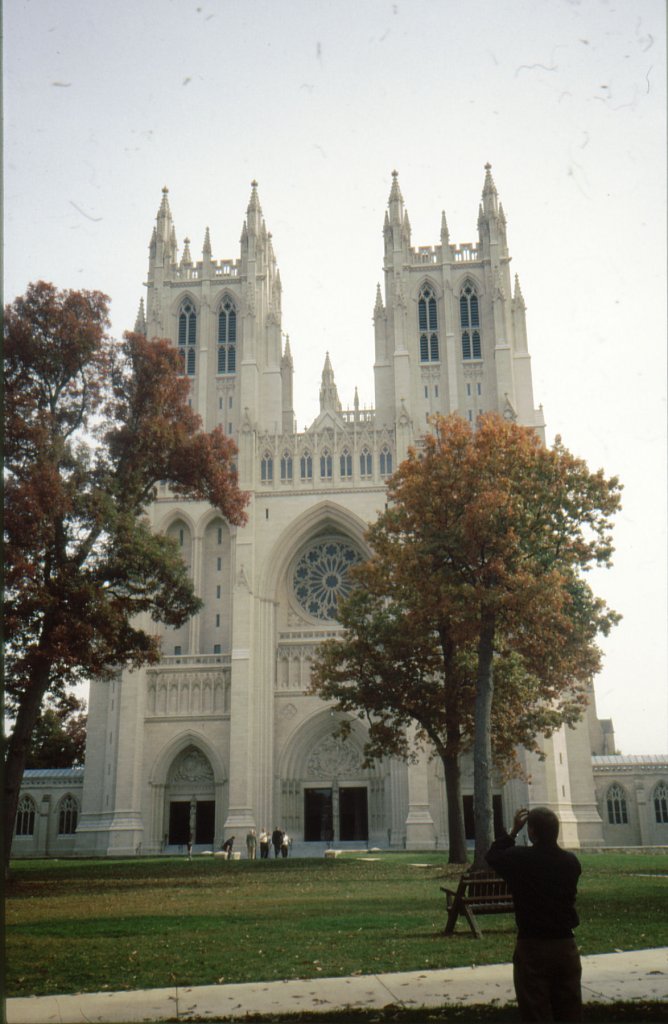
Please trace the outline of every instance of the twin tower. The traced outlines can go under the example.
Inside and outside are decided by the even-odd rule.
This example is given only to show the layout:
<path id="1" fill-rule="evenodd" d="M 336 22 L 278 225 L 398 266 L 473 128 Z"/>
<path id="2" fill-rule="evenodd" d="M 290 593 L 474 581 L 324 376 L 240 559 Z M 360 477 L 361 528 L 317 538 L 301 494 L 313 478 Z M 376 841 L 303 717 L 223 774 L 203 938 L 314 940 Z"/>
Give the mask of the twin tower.
<path id="1" fill-rule="evenodd" d="M 76 838 L 78 851 L 101 854 L 176 851 L 192 837 L 196 849 L 218 849 L 224 838 L 278 825 L 292 835 L 294 852 L 319 854 L 328 842 L 401 848 L 444 848 L 448 842 L 445 786 L 438 760 L 425 755 L 412 765 L 390 758 L 365 765 L 365 724 L 356 718 L 346 739 L 334 735 L 338 715 L 309 690 L 311 660 L 319 643 L 337 633 L 337 600 L 350 589 L 349 568 L 369 554 L 365 531 L 385 505 L 385 481 L 425 431 L 431 414 L 456 412 L 474 422 L 479 413 L 493 411 L 543 432 L 542 412 L 534 408 L 523 299 L 517 280 L 511 281 L 505 216 L 487 165 L 475 244 L 452 244 L 443 214 L 438 245 L 414 247 L 397 173 L 393 173 L 384 227 L 384 287 L 378 286 L 374 305 L 375 409 L 342 408 L 329 356 L 324 359 L 318 416 L 301 434 L 295 428 L 292 355 L 282 330 L 282 294 L 272 235 L 266 227 L 254 181 L 236 259 L 213 259 L 208 228 L 197 262 L 186 238 L 180 256 L 166 188 L 151 239 L 146 304 L 141 304 L 135 329 L 152 336 L 168 337 L 181 354 L 183 371 L 191 383 L 190 399 L 208 431 L 219 424 L 237 443 L 240 486 L 250 494 L 247 525 L 233 528 L 203 502 L 184 501 L 161 487 L 150 513 L 153 528 L 175 538 L 203 604 L 202 610 L 180 629 L 163 629 L 161 663 L 91 686 L 83 802 Z M 545 740 L 545 761 L 523 754 L 531 782 L 496 780 L 496 820 L 512 821 L 513 807 L 545 803 L 559 811 L 566 844 L 600 844 L 601 824 L 595 804 L 587 723 Z M 463 764 L 464 813 L 469 821 L 472 808 L 472 765 Z"/>

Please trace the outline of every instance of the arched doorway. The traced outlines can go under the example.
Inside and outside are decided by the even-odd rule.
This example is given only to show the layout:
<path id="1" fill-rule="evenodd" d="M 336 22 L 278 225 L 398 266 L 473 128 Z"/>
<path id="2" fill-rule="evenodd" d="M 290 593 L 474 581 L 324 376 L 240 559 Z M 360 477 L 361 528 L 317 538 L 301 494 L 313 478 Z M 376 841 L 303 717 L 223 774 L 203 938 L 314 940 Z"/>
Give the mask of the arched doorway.
<path id="1" fill-rule="evenodd" d="M 190 745 L 175 758 L 168 773 L 168 781 L 165 794 L 165 839 L 168 846 L 185 846 L 190 839 L 195 845 L 213 845 L 215 832 L 215 797 L 214 774 L 210 761 L 202 751 L 194 745 Z"/>
<path id="2" fill-rule="evenodd" d="M 356 722 L 346 738 L 335 735 L 336 719 L 328 709 L 317 714 L 297 728 L 281 756 L 281 773 L 279 815 L 292 834 L 308 843 L 378 843 L 386 840 L 386 799 L 385 795 L 386 767 L 378 763 L 370 768 L 364 767 L 362 728 Z"/>

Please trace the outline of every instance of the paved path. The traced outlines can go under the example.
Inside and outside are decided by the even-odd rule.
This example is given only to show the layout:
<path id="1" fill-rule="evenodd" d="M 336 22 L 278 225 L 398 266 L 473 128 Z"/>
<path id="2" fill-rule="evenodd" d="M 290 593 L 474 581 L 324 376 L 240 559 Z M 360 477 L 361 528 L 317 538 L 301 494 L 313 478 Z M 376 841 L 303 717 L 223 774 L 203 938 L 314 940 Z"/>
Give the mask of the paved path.
<path id="1" fill-rule="evenodd" d="M 508 1003 L 514 1000 L 511 964 L 501 964 L 430 971 L 229 985 L 8 999 L 6 1008 L 8 1024 L 112 1024 L 197 1018 L 214 1021 L 224 1018 L 241 1021 L 247 1013 L 274 1015 L 301 1012 L 317 1013 L 352 1007 L 371 1009 L 388 1006 L 432 1007 L 450 1003 Z M 643 999 L 668 1001 L 668 947 L 583 957 L 583 993 L 585 1001 L 598 1002 Z"/>

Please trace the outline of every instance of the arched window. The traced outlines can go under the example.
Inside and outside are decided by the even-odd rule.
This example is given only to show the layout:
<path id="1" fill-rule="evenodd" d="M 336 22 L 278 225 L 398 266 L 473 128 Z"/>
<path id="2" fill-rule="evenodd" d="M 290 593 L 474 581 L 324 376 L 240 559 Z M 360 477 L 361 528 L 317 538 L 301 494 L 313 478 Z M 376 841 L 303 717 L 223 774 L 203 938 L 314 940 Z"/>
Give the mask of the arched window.
<path id="1" fill-rule="evenodd" d="M 300 477 L 302 481 L 311 480 L 313 475 L 313 468 L 312 457 L 309 451 L 304 451 L 300 458 Z"/>
<path id="2" fill-rule="evenodd" d="M 230 375 L 236 373 L 236 334 L 237 316 L 235 307 L 230 298 L 226 298 L 223 302 L 219 312 L 218 321 L 218 353 L 217 370 L 218 374 L 226 374 Z"/>
<path id="3" fill-rule="evenodd" d="M 15 832 L 16 836 L 31 836 L 34 834 L 35 816 L 36 811 L 34 802 L 30 796 L 24 796 L 20 801 L 17 812 Z"/>
<path id="4" fill-rule="evenodd" d="M 388 447 L 384 446 L 380 451 L 379 460 L 380 474 L 383 478 L 392 474 L 392 454 Z"/>
<path id="5" fill-rule="evenodd" d="M 340 459 L 340 475 L 342 479 L 352 478 L 352 456 L 347 448 L 341 452 Z"/>
<path id="6" fill-rule="evenodd" d="M 437 309 L 437 302 L 433 291 L 430 286 L 426 285 L 421 290 L 418 300 L 418 317 L 420 358 L 420 362 L 440 362 Z"/>
<path id="7" fill-rule="evenodd" d="M 58 835 L 69 835 L 75 833 L 77 827 L 79 806 L 77 800 L 69 794 L 61 802 L 59 812 L 59 816 Z"/>
<path id="8" fill-rule="evenodd" d="M 320 475 L 322 479 L 332 479 L 332 456 L 328 449 L 324 449 L 320 458 Z"/>
<path id="9" fill-rule="evenodd" d="M 282 482 L 291 482 L 293 478 L 293 461 L 290 452 L 286 450 L 282 453 L 280 464 L 280 477 Z"/>
<path id="10" fill-rule="evenodd" d="M 607 804 L 608 822 L 611 824 L 628 824 L 628 819 L 626 797 L 624 790 L 617 784 L 612 784 L 608 790 L 607 795 Z"/>
<path id="11" fill-rule="evenodd" d="M 474 286 L 467 281 L 462 290 L 460 298 L 460 317 L 462 352 L 462 359 L 467 360 L 473 359 L 478 360 L 482 359 L 481 333 L 478 296 Z"/>
<path id="12" fill-rule="evenodd" d="M 273 482 L 273 459 L 271 454 L 269 451 L 265 451 L 261 460 L 261 482 Z"/>
<path id="13" fill-rule="evenodd" d="M 178 322 L 178 344 L 179 350 L 182 355 L 182 364 L 185 373 L 190 376 L 195 375 L 196 364 L 197 315 L 191 300 L 185 300 L 181 306 Z"/>
<path id="14" fill-rule="evenodd" d="M 364 479 L 370 478 L 372 476 L 373 468 L 372 453 L 365 447 L 360 454 L 360 476 Z"/>
<path id="15" fill-rule="evenodd" d="M 665 782 L 660 782 L 656 787 L 654 791 L 654 797 L 655 819 L 658 824 L 668 824 L 668 787 Z"/>

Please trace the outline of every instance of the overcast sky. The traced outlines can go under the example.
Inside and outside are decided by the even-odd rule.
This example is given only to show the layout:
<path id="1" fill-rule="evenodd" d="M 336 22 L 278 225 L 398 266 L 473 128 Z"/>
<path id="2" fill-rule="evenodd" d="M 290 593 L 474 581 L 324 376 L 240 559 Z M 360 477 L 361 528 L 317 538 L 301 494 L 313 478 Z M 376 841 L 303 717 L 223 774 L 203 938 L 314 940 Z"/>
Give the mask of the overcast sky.
<path id="1" fill-rule="evenodd" d="M 592 578 L 595 590 L 625 617 L 605 646 L 606 661 L 596 687 L 599 716 L 614 719 L 618 749 L 627 754 L 668 752 L 666 665 L 666 201 L 665 18 L 663 0 L 124 0 L 9 0 L 5 5 L 5 301 L 23 292 L 30 280 L 47 279 L 62 288 L 97 288 L 111 295 L 114 333 L 133 327 L 147 269 L 148 246 L 163 187 L 167 184 L 180 247 L 188 235 L 194 260 L 200 257 L 205 230 L 209 225 L 214 259 L 237 258 L 251 179 L 255 178 L 283 280 L 283 330 L 289 334 L 295 365 L 295 406 L 300 429 L 315 416 L 323 361 L 329 350 L 343 406 L 351 405 L 356 384 L 362 405 L 373 406 L 373 310 L 376 282 L 382 279 L 382 225 L 393 171 L 396 167 L 416 246 L 439 243 L 441 210 L 445 209 L 452 242 L 476 241 L 478 205 L 488 160 L 506 213 L 510 251 L 526 302 L 535 399 L 544 406 L 549 442 L 558 432 L 573 452 L 624 481 L 624 508 L 617 520 L 615 567 Z"/>

